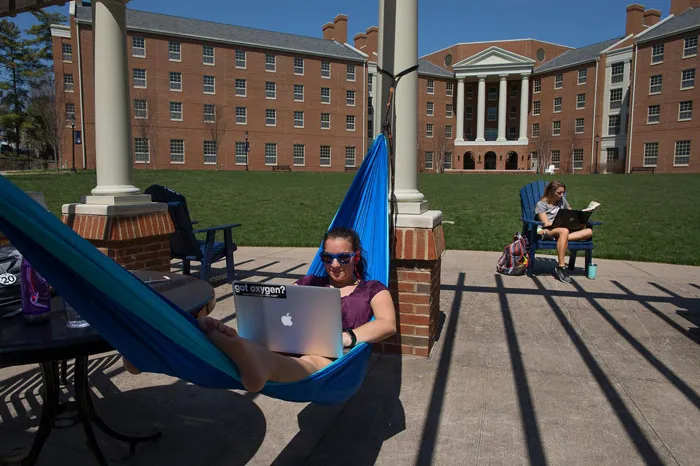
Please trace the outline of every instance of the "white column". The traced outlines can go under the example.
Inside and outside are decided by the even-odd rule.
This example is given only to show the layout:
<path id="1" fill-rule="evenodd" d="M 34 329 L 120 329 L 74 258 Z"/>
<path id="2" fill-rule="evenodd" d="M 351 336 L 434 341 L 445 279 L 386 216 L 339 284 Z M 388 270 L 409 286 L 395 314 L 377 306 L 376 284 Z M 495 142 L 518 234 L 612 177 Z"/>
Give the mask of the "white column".
<path id="1" fill-rule="evenodd" d="M 97 0 L 93 3 L 94 29 L 95 130 L 97 185 L 92 191 L 93 196 L 87 196 L 85 202 L 92 204 L 116 204 L 150 202 L 150 196 L 139 196 L 139 189 L 132 184 L 133 163 L 129 82 L 129 71 L 126 48 L 126 8 L 124 0 Z"/>
<path id="2" fill-rule="evenodd" d="M 521 89 L 520 112 L 520 120 L 519 137 L 518 142 L 526 144 L 528 143 L 528 130 L 529 98 L 529 74 L 522 74 L 521 81 Z"/>
<path id="3" fill-rule="evenodd" d="M 485 141 L 485 118 L 486 90 L 486 86 L 485 82 L 486 76 L 478 76 L 478 90 L 477 113 L 477 133 L 476 142 L 481 142 Z"/>
<path id="4" fill-rule="evenodd" d="M 464 141 L 464 118 L 465 80 L 462 76 L 462 78 L 458 78 L 457 95 L 457 106 L 456 110 L 457 114 L 457 122 L 456 141 Z"/>
<path id="5" fill-rule="evenodd" d="M 507 97 L 508 93 L 507 82 L 507 75 L 499 75 L 500 80 L 499 87 L 499 95 L 498 118 L 498 134 L 497 141 L 502 142 L 506 142 L 506 128 L 507 106 Z"/>

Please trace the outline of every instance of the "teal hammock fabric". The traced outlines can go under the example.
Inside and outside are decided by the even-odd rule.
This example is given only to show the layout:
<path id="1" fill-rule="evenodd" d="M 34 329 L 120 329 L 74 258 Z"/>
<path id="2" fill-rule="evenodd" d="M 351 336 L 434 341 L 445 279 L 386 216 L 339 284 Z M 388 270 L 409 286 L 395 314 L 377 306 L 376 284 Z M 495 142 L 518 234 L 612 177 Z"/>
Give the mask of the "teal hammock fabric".
<path id="1" fill-rule="evenodd" d="M 48 281 L 111 345 L 143 371 L 170 375 L 203 387 L 242 389 L 237 370 L 231 360 L 215 347 L 200 330 L 194 318 L 164 298 L 102 253 L 6 179 L 0 175 L 0 230 Z M 345 226 L 354 228 L 359 234 L 368 262 L 367 279 L 376 279 L 388 285 L 389 264 L 388 167 L 388 152 L 385 138 L 380 135 L 368 152 L 330 226 Z M 371 350 L 371 345 L 359 344 L 332 364 L 300 381 L 289 383 L 268 382 L 261 393 L 283 400 L 324 404 L 342 403 L 355 393 L 363 381 Z M 321 274 L 326 273 L 319 259 L 321 244 L 308 273 Z"/>

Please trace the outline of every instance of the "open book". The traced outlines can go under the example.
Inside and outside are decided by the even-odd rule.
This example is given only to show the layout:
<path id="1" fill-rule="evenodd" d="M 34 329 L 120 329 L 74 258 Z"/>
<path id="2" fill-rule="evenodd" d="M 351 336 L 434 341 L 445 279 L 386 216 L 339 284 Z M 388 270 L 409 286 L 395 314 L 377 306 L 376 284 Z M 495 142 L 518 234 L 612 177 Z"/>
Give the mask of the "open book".
<path id="1" fill-rule="evenodd" d="M 600 203 L 599 203 L 595 201 L 591 201 L 588 206 L 584 209 L 582 209 L 582 211 L 587 212 L 591 212 L 595 210 L 596 208 L 600 206 Z"/>

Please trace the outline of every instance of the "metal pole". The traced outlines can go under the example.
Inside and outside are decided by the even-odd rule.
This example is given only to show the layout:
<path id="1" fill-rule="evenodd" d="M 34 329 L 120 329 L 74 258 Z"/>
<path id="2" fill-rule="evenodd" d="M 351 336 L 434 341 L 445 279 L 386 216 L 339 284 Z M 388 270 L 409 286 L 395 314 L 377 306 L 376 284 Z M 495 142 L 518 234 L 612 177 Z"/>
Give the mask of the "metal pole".
<path id="1" fill-rule="evenodd" d="M 248 133 L 246 130 L 245 135 L 245 142 L 246 160 L 245 171 L 247 172 L 249 168 L 248 169 L 249 160 L 248 162 L 249 156 L 249 146 L 248 137 Z"/>
<path id="2" fill-rule="evenodd" d="M 75 129 L 74 131 L 75 126 L 75 122 L 73 121 L 71 122 L 72 132 L 72 165 L 71 172 L 75 173 L 76 172 L 75 163 Z"/>

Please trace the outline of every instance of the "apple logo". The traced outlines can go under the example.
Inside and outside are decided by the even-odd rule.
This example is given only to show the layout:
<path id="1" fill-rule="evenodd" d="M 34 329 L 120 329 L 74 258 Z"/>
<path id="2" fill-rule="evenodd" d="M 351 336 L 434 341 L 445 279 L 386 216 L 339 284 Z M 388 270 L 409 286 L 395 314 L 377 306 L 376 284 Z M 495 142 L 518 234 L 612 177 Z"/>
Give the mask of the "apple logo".
<path id="1" fill-rule="evenodd" d="M 284 326 L 291 326 L 293 325 L 292 318 L 288 312 L 287 314 L 281 317 L 281 321 Z"/>

